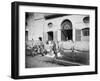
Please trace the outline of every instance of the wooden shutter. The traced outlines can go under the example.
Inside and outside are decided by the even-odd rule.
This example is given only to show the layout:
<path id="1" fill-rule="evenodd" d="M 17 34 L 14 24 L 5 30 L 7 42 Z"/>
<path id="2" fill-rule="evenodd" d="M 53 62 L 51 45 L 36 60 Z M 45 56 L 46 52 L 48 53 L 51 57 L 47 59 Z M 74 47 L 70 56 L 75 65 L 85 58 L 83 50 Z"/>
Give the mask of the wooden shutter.
<path id="1" fill-rule="evenodd" d="M 81 41 L 81 30 L 77 29 L 76 28 L 75 35 L 75 40 L 77 41 Z"/>

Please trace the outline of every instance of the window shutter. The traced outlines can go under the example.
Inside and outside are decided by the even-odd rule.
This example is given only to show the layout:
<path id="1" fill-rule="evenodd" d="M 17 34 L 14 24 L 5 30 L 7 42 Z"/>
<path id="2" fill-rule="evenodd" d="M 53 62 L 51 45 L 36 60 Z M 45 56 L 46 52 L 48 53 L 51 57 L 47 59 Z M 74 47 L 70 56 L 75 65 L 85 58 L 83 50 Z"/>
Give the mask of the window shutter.
<path id="1" fill-rule="evenodd" d="M 77 41 L 81 41 L 81 30 L 77 29 L 76 28 L 75 35 L 75 40 Z"/>

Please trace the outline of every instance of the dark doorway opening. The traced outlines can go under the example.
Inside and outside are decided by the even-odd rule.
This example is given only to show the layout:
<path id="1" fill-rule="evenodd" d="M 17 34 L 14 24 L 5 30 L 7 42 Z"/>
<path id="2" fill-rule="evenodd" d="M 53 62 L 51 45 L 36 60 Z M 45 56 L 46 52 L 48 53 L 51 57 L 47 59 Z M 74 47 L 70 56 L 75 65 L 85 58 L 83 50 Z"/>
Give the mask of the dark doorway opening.
<path id="1" fill-rule="evenodd" d="M 28 31 L 25 31 L 25 40 L 28 41 Z"/>
<path id="2" fill-rule="evenodd" d="M 51 40 L 49 41 L 53 40 L 53 33 L 54 32 L 50 31 L 46 33 L 48 33 L 48 40 Z"/>
<path id="3" fill-rule="evenodd" d="M 63 41 L 72 40 L 73 36 L 72 38 L 72 29 L 68 30 L 61 30 L 61 38 Z"/>
<path id="4" fill-rule="evenodd" d="M 73 40 L 73 35 L 72 24 L 70 20 L 64 20 L 61 25 L 61 39 L 62 41 Z"/>

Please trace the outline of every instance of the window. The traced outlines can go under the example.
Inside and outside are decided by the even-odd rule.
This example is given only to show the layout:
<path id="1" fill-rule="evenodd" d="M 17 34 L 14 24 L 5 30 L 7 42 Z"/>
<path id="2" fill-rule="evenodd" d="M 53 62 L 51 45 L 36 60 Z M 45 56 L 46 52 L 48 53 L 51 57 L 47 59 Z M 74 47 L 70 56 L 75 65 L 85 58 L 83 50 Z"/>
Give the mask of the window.
<path id="1" fill-rule="evenodd" d="M 52 23 L 48 23 L 48 27 L 50 28 L 54 26 L 53 25 Z"/>
<path id="2" fill-rule="evenodd" d="M 88 15 L 87 17 L 85 17 L 84 16 L 83 21 L 85 24 L 89 23 L 90 19 Z"/>
<path id="3" fill-rule="evenodd" d="M 83 29 L 82 30 L 83 36 L 89 36 L 89 28 L 85 28 Z"/>

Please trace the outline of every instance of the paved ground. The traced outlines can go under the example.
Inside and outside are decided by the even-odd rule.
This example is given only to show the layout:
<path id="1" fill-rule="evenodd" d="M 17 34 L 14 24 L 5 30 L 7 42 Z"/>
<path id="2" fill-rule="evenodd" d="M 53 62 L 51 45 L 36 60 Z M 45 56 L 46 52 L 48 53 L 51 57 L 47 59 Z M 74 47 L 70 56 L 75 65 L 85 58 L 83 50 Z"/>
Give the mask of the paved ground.
<path id="1" fill-rule="evenodd" d="M 38 55 L 33 57 L 31 56 L 26 56 L 26 68 L 31 68 L 35 67 L 33 68 L 38 67 L 52 67 L 67 66 L 76 66 L 85 65 L 89 65 L 89 52 L 78 52 L 80 51 L 76 52 L 78 51 L 73 52 L 69 51 L 64 51 L 66 52 L 61 52 L 61 57 L 59 57 L 56 59 L 55 60 L 53 55 L 55 54 L 49 56 L 53 56 L 51 57 L 47 56 L 49 55 L 44 56 Z"/>
<path id="2" fill-rule="evenodd" d="M 38 56 L 31 57 L 33 56 L 26 56 L 26 68 L 30 68 L 41 67 L 54 67 L 67 66 L 79 66 L 83 64 L 81 64 L 68 61 L 66 61 L 59 59 L 55 59 L 50 57 L 37 55 Z"/>
<path id="3" fill-rule="evenodd" d="M 78 63 L 85 65 L 89 65 L 89 51 L 85 52 L 87 51 L 79 51 L 69 52 L 71 51 L 67 52 L 69 51 L 65 52 L 67 51 L 63 52 L 62 50 L 61 55 L 62 53 L 62 57 L 58 58 L 66 61 L 68 61 Z"/>
<path id="4" fill-rule="evenodd" d="M 52 58 L 47 57 L 43 56 L 38 56 L 40 55 L 36 56 L 33 57 L 31 56 L 26 56 L 26 68 L 40 67 L 53 67 L 62 66 L 60 65 L 59 65 L 55 63 L 52 62 L 52 63 L 49 62 L 55 60 Z"/>

